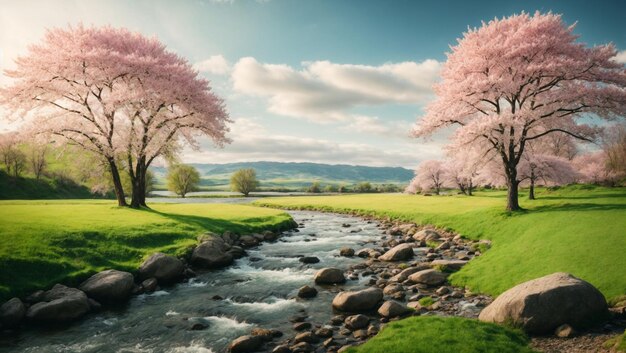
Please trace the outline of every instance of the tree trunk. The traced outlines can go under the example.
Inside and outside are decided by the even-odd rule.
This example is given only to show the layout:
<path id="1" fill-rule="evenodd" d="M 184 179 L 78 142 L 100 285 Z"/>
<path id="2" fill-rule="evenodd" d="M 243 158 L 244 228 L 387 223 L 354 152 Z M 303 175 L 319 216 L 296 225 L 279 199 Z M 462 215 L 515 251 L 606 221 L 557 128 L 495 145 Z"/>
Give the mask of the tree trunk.
<path id="1" fill-rule="evenodd" d="M 473 184 L 471 180 L 470 180 L 468 184 L 467 190 L 467 194 L 468 196 L 472 196 Z"/>
<path id="2" fill-rule="evenodd" d="M 112 176 L 115 194 L 118 202 L 118 206 L 127 206 L 126 200 L 118 169 L 115 160 L 112 158 L 107 158 L 108 160 L 110 171 Z"/>
<path id="3" fill-rule="evenodd" d="M 141 157 L 137 162 L 137 166 L 134 175 L 135 176 L 131 175 L 132 187 L 133 188 L 132 192 L 131 207 L 134 208 L 147 207 L 146 202 L 146 176 L 147 166 L 145 166 L 145 158 Z"/>
<path id="4" fill-rule="evenodd" d="M 507 180 L 507 204 L 506 211 L 517 211 L 522 209 L 519 205 L 518 192 L 519 182 L 517 179 L 517 174 L 516 165 L 511 164 L 506 166 L 505 171 L 506 176 Z"/>
<path id="5" fill-rule="evenodd" d="M 531 178 L 530 181 L 529 198 L 529 200 L 535 200 L 534 188 L 534 184 L 535 184 L 534 178 Z"/>

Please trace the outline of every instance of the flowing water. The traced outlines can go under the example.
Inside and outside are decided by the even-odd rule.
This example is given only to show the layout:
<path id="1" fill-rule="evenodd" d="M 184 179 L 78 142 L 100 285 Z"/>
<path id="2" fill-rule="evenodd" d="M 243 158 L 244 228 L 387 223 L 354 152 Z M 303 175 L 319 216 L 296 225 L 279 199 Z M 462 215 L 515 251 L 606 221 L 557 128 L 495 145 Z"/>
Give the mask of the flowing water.
<path id="1" fill-rule="evenodd" d="M 24 330 L 14 336 L 0 338 L 0 352 L 175 352 L 222 352 L 233 338 L 249 333 L 255 327 L 278 329 L 288 335 L 295 333 L 289 320 L 291 316 L 307 314 L 311 323 L 327 323 L 333 314 L 330 304 L 338 287 L 318 287 L 319 295 L 311 300 L 295 299 L 297 291 L 303 285 L 312 285 L 314 272 L 321 267 L 336 267 L 344 270 L 363 259 L 339 257 L 339 249 L 345 245 L 357 249 L 370 246 L 382 236 L 376 224 L 357 218 L 340 215 L 301 211 L 289 212 L 295 220 L 303 225 L 298 231 L 286 232 L 278 242 L 264 244 L 248 252 L 248 256 L 238 260 L 234 265 L 225 269 L 200 273 L 190 281 L 149 294 L 136 296 L 123 308 L 91 314 L 81 321 L 64 328 L 50 329 L 32 328 Z M 362 278 L 347 282 L 342 288 L 361 288 L 369 278 Z M 316 264 L 304 265 L 297 260 L 302 255 L 318 257 L 321 261 Z M 209 327 L 203 330 L 191 330 L 192 325 L 199 323 Z M 214 300 L 213 296 L 221 296 L 224 300 Z"/>

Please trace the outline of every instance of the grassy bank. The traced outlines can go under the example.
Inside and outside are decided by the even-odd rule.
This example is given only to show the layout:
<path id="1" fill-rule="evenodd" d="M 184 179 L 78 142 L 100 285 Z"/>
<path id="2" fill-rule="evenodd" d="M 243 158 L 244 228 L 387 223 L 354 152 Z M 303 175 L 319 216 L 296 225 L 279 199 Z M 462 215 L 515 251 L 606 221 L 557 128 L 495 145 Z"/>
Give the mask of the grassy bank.
<path id="1" fill-rule="evenodd" d="M 348 349 L 347 353 L 376 353 L 380 352 L 411 353 L 449 352 L 462 353 L 499 353 L 503 352 L 514 353 L 534 353 L 528 346 L 529 340 L 522 332 L 493 324 L 484 323 L 468 319 L 451 317 L 447 318 L 428 316 L 414 317 L 390 323 L 377 336 L 360 346 Z"/>
<path id="2" fill-rule="evenodd" d="M 389 217 L 451 229 L 473 239 L 492 239 L 493 247 L 450 278 L 455 285 L 466 285 L 475 291 L 496 295 L 521 282 L 559 271 L 569 272 L 594 284 L 610 299 L 626 292 L 626 206 L 626 189 L 583 186 L 573 186 L 554 191 L 538 190 L 538 200 L 528 201 L 522 191 L 521 204 L 527 211 L 511 214 L 503 211 L 505 204 L 505 193 L 501 191 L 481 192 L 474 196 L 421 196 L 396 194 L 277 198 L 259 200 L 255 204 L 273 207 L 312 209 L 341 212 L 355 212 L 383 217 Z"/>
<path id="3" fill-rule="evenodd" d="M 144 257 L 157 251 L 175 254 L 181 254 L 196 243 L 197 234 L 208 231 L 219 233 L 227 230 L 239 233 L 247 233 L 265 229 L 276 229 L 287 225 L 290 220 L 289 215 L 280 211 L 242 205 L 208 204 L 151 204 L 152 210 L 137 210 L 115 207 L 111 201 L 85 200 L 60 200 L 56 201 L 0 201 L 0 301 L 12 295 L 23 295 L 33 290 L 47 287 L 58 282 L 74 284 L 95 272 L 109 267 L 131 271 L 136 270 Z"/>
<path id="4" fill-rule="evenodd" d="M 94 196 L 86 186 L 78 184 L 67 178 L 51 178 L 44 175 L 39 179 L 29 176 L 18 177 L 18 178 L 9 177 L 4 171 L 0 170 L 0 199 L 68 199 L 70 198 L 75 199 L 94 198 Z"/>

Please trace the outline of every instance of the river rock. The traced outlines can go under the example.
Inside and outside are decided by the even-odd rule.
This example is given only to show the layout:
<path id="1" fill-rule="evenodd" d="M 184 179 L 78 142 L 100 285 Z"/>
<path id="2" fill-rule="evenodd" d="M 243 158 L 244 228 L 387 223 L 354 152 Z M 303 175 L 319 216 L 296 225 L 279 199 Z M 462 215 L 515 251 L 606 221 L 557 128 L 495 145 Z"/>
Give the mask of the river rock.
<path id="1" fill-rule="evenodd" d="M 296 343 L 304 342 L 311 343 L 318 343 L 319 339 L 314 333 L 310 332 L 303 332 L 298 334 L 297 334 L 294 339 L 295 344 Z"/>
<path id="2" fill-rule="evenodd" d="M 347 291 L 337 294 L 333 300 L 332 305 L 335 309 L 348 312 L 361 312 L 375 309 L 378 304 L 383 298 L 383 291 L 379 288 L 370 288 L 358 291 Z"/>
<path id="3" fill-rule="evenodd" d="M 316 284 L 336 284 L 343 283 L 346 281 L 345 277 L 343 273 L 340 269 L 334 268 L 324 268 L 320 270 L 315 274 L 314 280 Z"/>
<path id="4" fill-rule="evenodd" d="M 157 289 L 158 285 L 158 280 L 157 282 L 156 278 L 149 278 L 143 281 L 142 280 L 141 286 L 144 290 L 145 292 L 149 293 L 153 292 Z"/>
<path id="5" fill-rule="evenodd" d="M 181 260 L 173 256 L 160 253 L 153 254 L 140 265 L 139 272 L 139 278 L 144 279 L 155 277 L 160 284 L 167 284 L 174 283 L 182 277 L 184 270 L 184 266 Z"/>
<path id="6" fill-rule="evenodd" d="M 241 236 L 239 239 L 240 242 L 243 247 L 253 247 L 258 245 L 259 244 L 259 240 L 252 236 L 248 235 L 243 235 L 245 236 Z"/>
<path id="7" fill-rule="evenodd" d="M 86 293 L 89 297 L 103 303 L 118 302 L 126 300 L 130 295 L 134 285 L 134 276 L 130 273 L 111 269 L 100 272 L 92 276 L 80 285 L 79 289 Z"/>
<path id="8" fill-rule="evenodd" d="M 20 299 L 16 297 L 11 299 L 3 304 L 0 308 L 0 326 L 4 328 L 12 328 L 16 327 L 20 324 L 24 317 L 26 312 L 26 308 L 24 304 Z"/>
<path id="9" fill-rule="evenodd" d="M 429 265 L 423 264 L 419 264 L 419 265 L 407 268 L 403 270 L 398 274 L 390 278 L 390 281 L 397 282 L 403 282 L 407 280 L 409 276 L 417 272 L 430 268 Z"/>
<path id="10" fill-rule="evenodd" d="M 236 339 L 231 342 L 228 348 L 229 352 L 234 353 L 246 353 L 253 352 L 259 349 L 263 343 L 263 339 L 259 336 L 244 335 Z"/>
<path id="11" fill-rule="evenodd" d="M 314 287 L 311 287 L 306 285 L 302 287 L 301 287 L 298 292 L 298 297 L 307 299 L 310 298 L 317 296 L 318 292 Z"/>
<path id="12" fill-rule="evenodd" d="M 405 244 L 401 244 L 394 247 L 378 258 L 379 260 L 386 261 L 402 261 L 411 259 L 415 255 L 411 244 Z"/>
<path id="13" fill-rule="evenodd" d="M 50 290 L 45 292 L 43 296 L 43 301 L 37 303 L 28 308 L 25 316 L 31 321 L 39 323 L 49 323 L 68 322 L 80 318 L 90 310 L 90 304 L 87 295 L 82 291 L 75 288 L 71 288 L 57 284 Z"/>
<path id="14" fill-rule="evenodd" d="M 436 267 L 447 270 L 453 271 L 457 271 L 461 269 L 462 267 L 468 263 L 468 261 L 460 260 L 450 260 L 436 259 L 438 260 L 434 260 L 429 264 L 433 267 Z"/>
<path id="15" fill-rule="evenodd" d="M 604 296 L 591 284 L 566 273 L 556 273 L 525 282 L 510 289 L 500 295 L 480 313 L 479 318 L 482 321 L 501 323 L 510 323 L 523 328 L 526 332 L 535 334 L 550 333 L 563 324 L 568 324 L 574 327 L 583 327 L 608 317 L 608 307 Z"/>
<path id="16" fill-rule="evenodd" d="M 220 237 L 214 237 L 198 245 L 193 251 L 191 258 L 191 263 L 196 266 L 204 268 L 220 268 L 232 264 L 234 259 L 233 254 L 228 252 L 232 248 Z"/>
<path id="17" fill-rule="evenodd" d="M 355 255 L 355 250 L 351 248 L 347 247 L 344 247 L 340 249 L 340 256 L 349 257 L 351 257 Z"/>
<path id="18" fill-rule="evenodd" d="M 278 234 L 268 230 L 269 231 L 264 231 L 262 234 L 264 238 L 264 241 L 270 241 L 268 242 L 276 241 L 278 237 Z"/>
<path id="19" fill-rule="evenodd" d="M 360 314 L 356 315 L 353 315 L 349 316 L 345 319 L 344 323 L 346 327 L 347 328 L 351 330 L 356 330 L 361 329 L 368 326 L 369 322 L 370 322 L 370 318 L 364 315 Z"/>
<path id="20" fill-rule="evenodd" d="M 447 278 L 447 274 L 433 269 L 429 269 L 427 270 L 423 270 L 410 275 L 408 279 L 413 283 L 424 284 L 431 286 L 436 286 L 444 283 Z"/>
<path id="21" fill-rule="evenodd" d="M 433 241 L 438 240 L 442 237 L 441 236 L 437 231 L 430 229 L 425 229 L 418 232 L 413 235 L 413 239 L 417 241 Z"/>
<path id="22" fill-rule="evenodd" d="M 299 262 L 301 262 L 305 264 L 310 264 L 319 263 L 320 261 L 321 260 L 317 257 L 313 256 L 304 256 L 299 258 Z"/>
<path id="23" fill-rule="evenodd" d="M 405 306 L 395 301 L 387 301 L 382 304 L 378 310 L 379 315 L 386 318 L 390 318 L 402 316 L 407 314 L 412 311 Z"/>

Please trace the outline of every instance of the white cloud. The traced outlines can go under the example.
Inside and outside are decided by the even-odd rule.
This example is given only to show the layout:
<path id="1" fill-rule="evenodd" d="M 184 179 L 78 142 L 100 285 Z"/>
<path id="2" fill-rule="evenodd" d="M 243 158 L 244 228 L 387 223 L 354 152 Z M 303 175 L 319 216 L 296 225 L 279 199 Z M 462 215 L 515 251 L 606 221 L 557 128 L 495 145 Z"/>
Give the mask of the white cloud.
<path id="1" fill-rule="evenodd" d="M 614 61 L 615 61 L 619 63 L 626 64 L 626 50 L 624 50 L 619 52 L 618 52 L 616 56 L 614 57 Z"/>
<path id="2" fill-rule="evenodd" d="M 260 161 L 299 162 L 311 162 L 335 164 L 346 164 L 376 166 L 402 166 L 413 168 L 422 160 L 441 157 L 441 147 L 439 143 L 415 143 L 415 141 L 392 145 L 383 149 L 371 144 L 348 142 L 339 142 L 316 138 L 306 138 L 288 135 L 271 134 L 264 128 L 259 119 L 253 118 L 237 118 L 232 126 L 231 138 L 234 142 L 223 149 L 216 149 L 208 139 L 202 142 L 200 151 L 184 151 L 184 161 L 190 163 L 222 163 Z"/>
<path id="3" fill-rule="evenodd" d="M 438 78 L 440 64 L 434 60 L 429 60 L 419 63 L 414 62 L 392 63 L 377 66 L 338 64 L 327 61 L 302 62 L 303 69 L 297 70 L 287 65 L 263 64 L 250 56 L 239 60 L 234 66 L 232 75 L 234 90 L 246 94 L 267 97 L 269 111 L 286 116 L 299 117 L 318 122 L 347 121 L 354 120 L 355 116 L 349 113 L 350 109 L 361 106 L 391 104 L 389 103 L 417 104 L 424 103 L 432 97 L 432 85 Z"/>
<path id="4" fill-rule="evenodd" d="M 229 73 L 231 69 L 231 65 L 225 57 L 221 55 L 214 55 L 205 60 L 198 62 L 194 66 L 197 70 L 201 72 L 205 72 L 218 75 L 224 75 Z"/>

